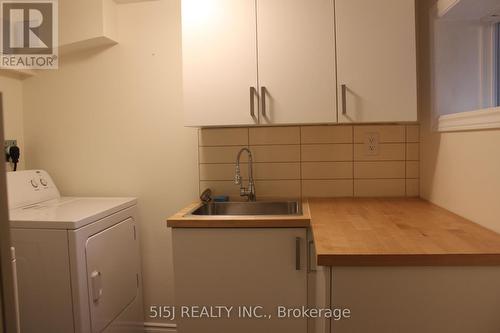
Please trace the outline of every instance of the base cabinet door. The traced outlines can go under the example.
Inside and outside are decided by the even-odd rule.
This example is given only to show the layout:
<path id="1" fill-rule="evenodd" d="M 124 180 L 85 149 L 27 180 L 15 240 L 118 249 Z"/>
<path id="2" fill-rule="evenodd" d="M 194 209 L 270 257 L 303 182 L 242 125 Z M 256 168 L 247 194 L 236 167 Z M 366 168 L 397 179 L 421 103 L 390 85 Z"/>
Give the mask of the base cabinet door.
<path id="1" fill-rule="evenodd" d="M 327 309 L 331 308 L 331 266 L 318 266 L 316 263 L 316 255 L 313 237 L 311 231 L 308 234 L 308 254 L 309 258 L 308 273 L 308 307 L 311 309 Z M 308 333 L 330 333 L 331 327 L 331 323 L 330 319 L 324 316 L 314 317 L 308 319 Z"/>
<path id="2" fill-rule="evenodd" d="M 337 321 L 332 320 L 332 333 L 370 332 L 375 333 L 401 332 L 410 333 L 436 332 L 449 333 L 481 333 L 498 332 L 500 327 L 500 317 L 497 312 L 500 307 L 500 267 L 481 267 L 477 266 L 463 267 L 332 267 L 332 281 L 331 294 L 333 307 L 350 308 L 352 318 Z"/>
<path id="3" fill-rule="evenodd" d="M 175 279 L 175 302 L 179 315 L 181 307 L 201 306 L 210 307 L 223 306 L 231 309 L 229 316 L 227 310 L 212 313 L 209 318 L 189 318 L 181 315 L 177 319 L 179 333 L 218 333 L 227 332 L 250 333 L 260 332 L 265 333 L 307 333 L 307 319 L 279 318 L 279 309 L 307 306 L 307 268 L 306 229 L 301 228 L 271 229 L 191 229 L 173 228 L 174 269 Z"/>

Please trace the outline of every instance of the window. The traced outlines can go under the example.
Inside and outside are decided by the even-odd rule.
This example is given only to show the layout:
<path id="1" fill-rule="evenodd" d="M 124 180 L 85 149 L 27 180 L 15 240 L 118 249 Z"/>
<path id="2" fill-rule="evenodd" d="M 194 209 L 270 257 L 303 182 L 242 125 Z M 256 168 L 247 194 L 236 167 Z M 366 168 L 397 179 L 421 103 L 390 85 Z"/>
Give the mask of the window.
<path id="1" fill-rule="evenodd" d="M 500 106 L 500 23 L 496 23 L 495 32 L 494 42 L 495 44 L 494 50 L 495 68 L 495 81 L 496 101 L 495 106 Z"/>
<path id="2" fill-rule="evenodd" d="M 477 2 L 485 5 L 490 2 L 483 0 L 455 2 L 454 6 L 441 14 L 437 13 L 432 22 L 431 30 L 432 78 L 431 98 L 433 127 L 439 131 L 453 131 L 500 128 L 500 11 L 485 12 L 485 7 L 477 6 Z"/>

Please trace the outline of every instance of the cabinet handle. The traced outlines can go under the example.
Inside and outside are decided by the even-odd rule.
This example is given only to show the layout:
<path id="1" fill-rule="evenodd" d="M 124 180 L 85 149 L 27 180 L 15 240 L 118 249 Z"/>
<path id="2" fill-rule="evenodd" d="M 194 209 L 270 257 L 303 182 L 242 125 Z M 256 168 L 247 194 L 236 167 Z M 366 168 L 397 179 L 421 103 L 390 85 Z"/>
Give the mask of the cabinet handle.
<path id="1" fill-rule="evenodd" d="M 346 96 L 347 88 L 346 84 L 342 84 L 341 86 L 342 110 L 342 115 L 346 115 L 347 113 L 347 103 Z"/>
<path id="2" fill-rule="evenodd" d="M 255 117 L 255 96 L 257 92 L 255 87 L 250 87 L 250 114 L 254 119 Z"/>
<path id="3" fill-rule="evenodd" d="M 262 114 L 265 118 L 266 116 L 266 111 L 267 113 L 266 106 L 266 94 L 267 90 L 265 86 L 261 87 L 261 96 L 260 96 L 262 100 Z"/>
<path id="4" fill-rule="evenodd" d="M 308 261 L 307 265 L 308 269 L 308 272 L 316 272 L 316 269 L 312 268 L 312 265 L 315 260 L 314 252 L 313 250 L 314 246 L 314 242 L 315 241 L 311 240 L 308 243 Z"/>
<path id="5" fill-rule="evenodd" d="M 301 239 L 300 237 L 296 237 L 295 247 L 296 263 L 295 262 L 296 269 L 297 271 L 301 270 L 301 258 L 300 260 L 301 254 L 300 248 L 301 246 Z"/>

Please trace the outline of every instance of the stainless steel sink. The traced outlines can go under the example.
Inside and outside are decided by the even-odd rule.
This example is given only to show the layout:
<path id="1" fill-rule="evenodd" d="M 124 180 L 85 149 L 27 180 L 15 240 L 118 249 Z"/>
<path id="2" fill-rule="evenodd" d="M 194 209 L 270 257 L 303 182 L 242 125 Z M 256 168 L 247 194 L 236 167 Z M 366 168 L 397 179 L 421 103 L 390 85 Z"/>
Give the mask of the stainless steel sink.
<path id="1" fill-rule="evenodd" d="M 203 205 L 191 212 L 192 215 L 218 216 L 245 215 L 302 215 L 302 207 L 300 201 L 276 201 L 270 202 L 266 201 L 256 202 L 211 202 Z"/>

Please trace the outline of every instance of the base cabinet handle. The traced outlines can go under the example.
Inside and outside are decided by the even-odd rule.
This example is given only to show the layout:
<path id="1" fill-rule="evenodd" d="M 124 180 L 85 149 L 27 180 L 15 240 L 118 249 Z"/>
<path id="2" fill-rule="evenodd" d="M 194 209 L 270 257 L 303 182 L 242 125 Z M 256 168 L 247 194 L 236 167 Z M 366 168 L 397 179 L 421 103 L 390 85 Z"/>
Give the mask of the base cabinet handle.
<path id="1" fill-rule="evenodd" d="M 301 239 L 300 237 L 296 237 L 295 244 L 295 266 L 296 270 L 299 271 L 301 270 Z"/>

